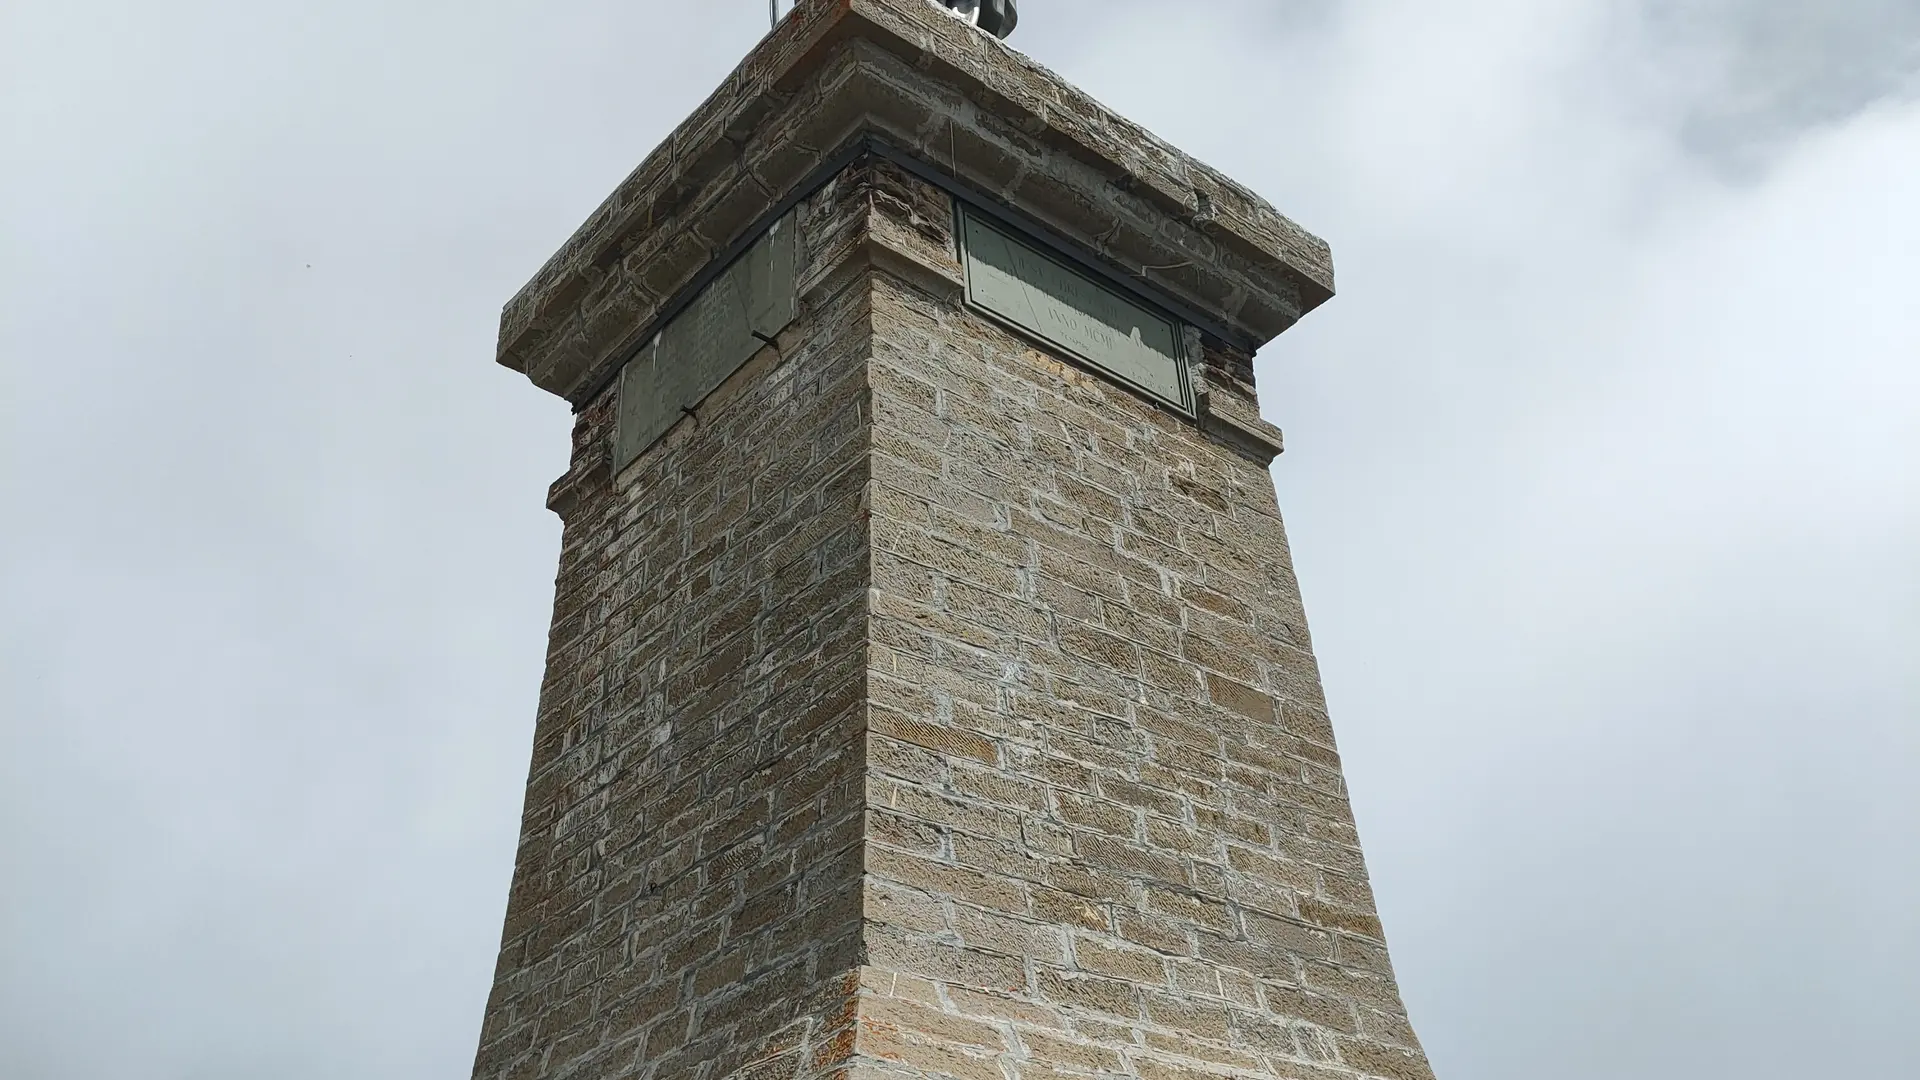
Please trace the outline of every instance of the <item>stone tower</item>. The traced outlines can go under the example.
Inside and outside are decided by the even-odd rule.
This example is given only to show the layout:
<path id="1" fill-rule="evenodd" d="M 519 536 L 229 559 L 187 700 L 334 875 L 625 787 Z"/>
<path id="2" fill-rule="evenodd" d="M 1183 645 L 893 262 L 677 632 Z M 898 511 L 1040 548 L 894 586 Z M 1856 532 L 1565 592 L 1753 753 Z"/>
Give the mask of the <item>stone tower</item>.
<path id="1" fill-rule="evenodd" d="M 807 1080 L 811 1078 L 1420 1080 L 1431 1076 L 1391 974 L 1267 467 L 1281 444 L 1255 403 L 1251 353 L 1332 295 L 1329 250 L 1254 195 L 924 0 L 805 0 L 626 181 L 504 310 L 498 359 L 577 408 L 571 467 L 549 493 L 565 537 L 516 871 L 474 1076 L 479 1079 Z"/>

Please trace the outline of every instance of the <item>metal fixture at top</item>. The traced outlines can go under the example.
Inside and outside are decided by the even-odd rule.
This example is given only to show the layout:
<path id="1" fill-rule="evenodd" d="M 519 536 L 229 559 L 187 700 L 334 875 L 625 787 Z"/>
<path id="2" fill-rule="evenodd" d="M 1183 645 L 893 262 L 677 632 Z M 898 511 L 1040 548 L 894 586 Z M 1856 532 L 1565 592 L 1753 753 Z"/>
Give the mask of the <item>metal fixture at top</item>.
<path id="1" fill-rule="evenodd" d="M 944 8 L 949 14 L 1001 39 L 1007 38 L 1017 26 L 1018 17 L 1016 0 L 928 0 L 934 5 Z"/>

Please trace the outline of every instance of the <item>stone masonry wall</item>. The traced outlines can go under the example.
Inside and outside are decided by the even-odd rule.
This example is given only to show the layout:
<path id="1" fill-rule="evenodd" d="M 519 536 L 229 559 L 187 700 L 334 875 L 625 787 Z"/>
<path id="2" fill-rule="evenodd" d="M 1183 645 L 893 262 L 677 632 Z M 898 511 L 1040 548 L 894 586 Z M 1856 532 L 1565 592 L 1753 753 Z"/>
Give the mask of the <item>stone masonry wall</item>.
<path id="1" fill-rule="evenodd" d="M 1430 1080 L 1395 986 L 1347 799 L 1270 477 L 1261 462 L 1118 387 L 1046 355 L 964 307 L 949 196 L 883 162 L 861 161 L 800 205 L 801 318 L 621 476 L 608 475 L 615 395 L 604 391 L 579 416 L 572 467 L 551 496 L 565 522 L 552 637 L 507 925 L 475 1080 L 852 1080 L 1220 1079 Z M 1197 336 L 1200 385 L 1218 407 L 1257 416 L 1250 357 Z"/>
<path id="2" fill-rule="evenodd" d="M 883 274 L 873 277 L 872 590 L 865 881 L 866 951 L 859 1036 L 860 1067 L 903 1077 L 1009 1080 L 1119 1075 L 1175 1080 L 1232 1074 L 1305 1080 L 1431 1077 L 1396 989 L 1354 825 L 1268 470 L 1122 389 L 1047 356 L 960 305 L 955 291 Z M 944 194 L 896 175 L 893 232 L 915 237 L 923 264 L 943 256 L 957 278 Z M 1203 376 L 1212 393 L 1253 401 L 1250 358 L 1209 343 Z"/>
<path id="3" fill-rule="evenodd" d="M 553 504 L 566 520 L 546 681 L 543 685 L 525 817 L 501 954 L 474 1074 L 476 1078 L 810 1076 L 834 1071 L 848 1057 L 860 937 L 860 866 L 868 544 L 863 503 L 868 475 L 865 371 L 870 320 L 867 290 L 843 286 L 835 296 L 817 292 L 790 329 L 618 478 L 607 475 L 616 393 L 606 391 L 578 417 L 572 471 L 555 486 Z M 812 248 L 832 251 L 831 215 L 814 214 Z"/>

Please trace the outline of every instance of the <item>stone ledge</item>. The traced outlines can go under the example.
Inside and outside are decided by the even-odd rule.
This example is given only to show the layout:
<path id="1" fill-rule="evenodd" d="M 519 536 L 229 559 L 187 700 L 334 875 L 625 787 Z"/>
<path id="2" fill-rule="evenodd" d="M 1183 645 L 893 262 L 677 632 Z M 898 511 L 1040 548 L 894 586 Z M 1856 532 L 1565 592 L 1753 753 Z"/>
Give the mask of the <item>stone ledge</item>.
<path id="1" fill-rule="evenodd" d="M 571 519 L 574 511 L 585 499 L 603 487 L 612 476 L 611 455 L 604 446 L 596 446 L 594 451 L 581 460 L 550 485 L 546 505 L 548 509 L 564 521 Z"/>
<path id="2" fill-rule="evenodd" d="M 1029 59 L 914 0 L 804 0 L 700 108 L 627 179 L 503 311 L 498 359 L 551 392 L 576 400 L 620 364 L 707 272 L 855 139 L 875 133 L 1093 252 L 1120 271 L 1213 315 L 1244 347 L 1257 348 L 1333 293 L 1328 248 L 1249 192 L 1103 107 Z"/>
<path id="3" fill-rule="evenodd" d="M 1250 410 L 1224 395 L 1202 391 L 1198 395 L 1199 424 L 1203 431 L 1220 439 L 1265 467 L 1284 452 L 1284 437 L 1282 431 L 1258 415 L 1257 408 Z"/>

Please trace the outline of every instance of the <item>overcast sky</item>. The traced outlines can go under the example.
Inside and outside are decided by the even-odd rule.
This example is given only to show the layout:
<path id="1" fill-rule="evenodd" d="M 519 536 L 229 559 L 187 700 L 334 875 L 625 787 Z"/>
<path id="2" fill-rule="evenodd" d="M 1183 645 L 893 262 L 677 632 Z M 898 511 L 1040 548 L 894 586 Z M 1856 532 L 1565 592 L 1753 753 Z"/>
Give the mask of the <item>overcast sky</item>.
<path id="1" fill-rule="evenodd" d="M 1260 355 L 1264 405 L 1291 447 L 1275 467 L 1368 852 L 1408 1002 L 1443 1080 L 1792 1080 L 1920 1075 L 1920 11 L 1920 0 L 1294 0 L 1197 3 L 1026 0 L 1017 46 L 1247 184 L 1334 245 L 1342 295 Z M 0 1075 L 12 1080 L 414 1080 L 467 1075 L 500 934 L 559 539 L 541 496 L 565 465 L 569 410 L 492 362 L 498 307 L 765 31 L 759 0 L 170 0 L 0 0 L 0 895 Z"/>

